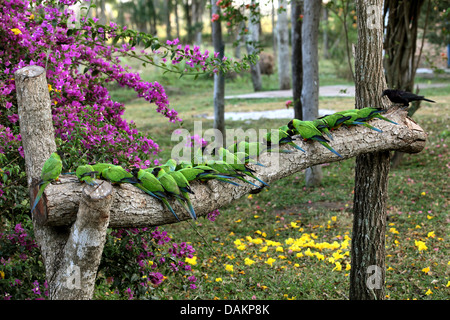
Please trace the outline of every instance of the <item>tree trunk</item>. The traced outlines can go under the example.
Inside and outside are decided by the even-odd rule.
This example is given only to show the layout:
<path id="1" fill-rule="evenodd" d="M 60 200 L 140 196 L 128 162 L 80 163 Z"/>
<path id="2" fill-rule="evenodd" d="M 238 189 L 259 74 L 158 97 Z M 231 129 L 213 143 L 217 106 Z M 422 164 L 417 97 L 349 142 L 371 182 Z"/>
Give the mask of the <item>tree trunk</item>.
<path id="1" fill-rule="evenodd" d="M 329 59 L 329 50 L 328 31 L 328 26 L 329 24 L 328 19 L 329 17 L 328 10 L 325 6 L 323 13 L 323 20 L 324 24 L 323 33 L 323 55 L 324 59 Z"/>
<path id="2" fill-rule="evenodd" d="M 387 203 L 389 163 L 390 158 L 389 151 L 379 151 L 372 153 L 363 154 L 356 157 L 354 203 L 353 211 L 354 215 L 351 252 L 350 293 L 350 300 L 361 300 L 384 299 L 385 255 L 386 201 Z M 364 0 L 357 0 L 356 5 L 358 25 L 358 42 L 356 48 L 355 71 L 356 108 L 371 107 L 386 107 L 381 98 L 381 93 L 386 87 L 382 61 L 383 39 L 383 29 L 382 14 L 383 0 L 373 0 L 370 5 Z"/>
<path id="3" fill-rule="evenodd" d="M 303 70 L 302 93 L 301 97 L 302 103 L 303 120 L 315 120 L 318 116 L 319 79 L 318 68 L 318 36 L 321 5 L 321 1 L 315 0 L 304 0 L 304 14 L 302 26 L 302 64 Z M 322 176 L 322 171 L 320 166 L 316 166 L 307 169 L 305 173 L 305 182 L 306 186 L 311 187 L 317 186 L 321 184 Z"/>
<path id="4" fill-rule="evenodd" d="M 46 277 L 49 288 L 50 299 L 91 299 L 97 270 L 101 257 L 109 219 L 109 210 L 112 200 L 112 186 L 106 181 L 102 187 L 94 190 L 83 189 L 83 200 L 77 209 L 73 227 L 69 230 L 69 225 L 58 227 L 44 225 L 48 215 L 48 199 L 43 195 L 32 216 L 36 241 L 40 247 L 46 272 Z M 17 91 L 18 111 L 20 122 L 20 129 L 25 158 L 25 165 L 31 201 L 33 203 L 37 192 L 42 168 L 51 153 L 56 152 L 56 148 L 51 110 L 51 103 L 44 69 L 38 66 L 30 66 L 18 70 L 15 74 L 15 79 Z"/>
<path id="5" fill-rule="evenodd" d="M 172 31 L 171 18 L 172 4 L 172 0 L 167 0 L 165 1 L 164 2 L 165 13 L 166 27 L 166 38 L 171 40 L 172 38 Z"/>
<path id="6" fill-rule="evenodd" d="M 288 30 L 287 11 L 287 2 L 288 1 L 284 0 L 279 1 L 277 24 L 276 25 L 277 44 L 278 50 L 278 68 L 279 90 L 287 90 L 291 88 L 290 68 L 289 59 L 289 35 L 287 31 Z"/>
<path id="7" fill-rule="evenodd" d="M 428 1 L 427 13 L 423 32 L 422 44 L 419 51 L 418 57 L 416 59 L 416 50 L 418 23 L 422 6 L 425 0 L 411 1 L 385 0 L 383 21 L 387 20 L 387 24 L 385 28 L 386 33 L 384 47 L 386 51 L 384 58 L 384 65 L 386 72 L 387 87 L 391 88 L 395 88 L 411 92 L 414 92 L 414 86 L 416 72 L 422 52 L 424 40 L 428 23 L 428 18 L 431 7 L 431 1 Z M 404 153 L 395 152 L 392 158 L 391 164 L 393 168 L 397 167 L 401 162 Z M 415 101 L 411 105 L 407 112 L 410 117 L 420 108 L 420 101 Z M 415 93 L 419 95 L 418 88 Z"/>
<path id="8" fill-rule="evenodd" d="M 247 51 L 249 55 L 253 54 L 257 51 L 256 46 L 259 42 L 259 16 L 257 17 L 251 13 L 249 19 L 249 33 L 247 37 Z M 258 62 L 250 65 L 251 77 L 254 91 L 262 91 L 262 83 L 261 76 L 260 65 Z M 251 5 L 255 5 L 255 0 L 251 0 Z"/>
<path id="9" fill-rule="evenodd" d="M 225 122 L 224 113 L 225 105 L 224 101 L 225 91 L 225 78 L 224 73 L 220 71 L 214 74 L 214 129 L 218 130 L 221 134 L 222 143 L 216 139 L 220 138 L 216 135 L 215 143 L 224 145 L 226 140 L 225 135 Z M 212 22 L 212 35 L 214 50 L 215 52 L 219 52 L 219 59 L 223 59 L 224 55 L 225 46 L 223 42 L 222 34 L 221 21 L 217 19 L 217 21 Z M 212 14 L 220 14 L 220 7 L 216 5 L 216 0 L 211 0 Z"/>
<path id="10" fill-rule="evenodd" d="M 303 12 L 303 0 L 293 0 L 291 3 L 291 15 L 292 59 L 292 80 L 293 98 L 294 118 L 302 120 L 303 116 L 301 96 L 303 76 L 302 59 L 302 20 L 300 17 Z"/>

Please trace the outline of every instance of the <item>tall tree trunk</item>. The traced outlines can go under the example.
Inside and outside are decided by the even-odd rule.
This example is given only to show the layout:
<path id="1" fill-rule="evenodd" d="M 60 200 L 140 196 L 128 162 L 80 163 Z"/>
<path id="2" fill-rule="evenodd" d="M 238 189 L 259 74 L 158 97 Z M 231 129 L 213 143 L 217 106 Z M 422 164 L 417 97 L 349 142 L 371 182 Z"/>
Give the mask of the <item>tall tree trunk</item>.
<path id="1" fill-rule="evenodd" d="M 287 31 L 288 30 L 287 11 L 287 0 L 280 0 L 278 10 L 279 8 L 276 29 L 277 38 L 278 56 L 278 67 L 279 89 L 282 90 L 287 90 L 291 88 L 290 68 L 289 57 L 289 35 Z"/>
<path id="2" fill-rule="evenodd" d="M 174 5 L 175 22 L 176 26 L 176 35 L 177 39 L 180 39 L 180 28 L 178 12 L 178 0 L 175 0 Z"/>
<path id="3" fill-rule="evenodd" d="M 384 65 L 386 72 L 387 87 L 413 92 L 416 72 L 421 55 L 428 22 L 428 18 L 431 7 L 431 1 L 428 1 L 427 14 L 426 14 L 422 44 L 419 51 L 418 57 L 416 59 L 416 50 L 418 23 L 422 6 L 425 0 L 411 1 L 385 0 L 383 21 L 387 21 L 385 28 L 386 35 L 384 46 L 386 53 L 384 57 Z M 397 167 L 401 162 L 403 155 L 401 152 L 395 152 L 392 158 L 392 167 Z M 408 109 L 408 115 L 411 116 L 420 108 L 420 101 L 414 101 Z M 418 95 L 418 89 L 414 92 Z"/>
<path id="4" fill-rule="evenodd" d="M 168 39 L 172 39 L 172 31 L 171 18 L 172 4 L 172 0 L 165 0 L 164 3 L 166 19 L 166 38 Z"/>
<path id="5" fill-rule="evenodd" d="M 353 211 L 354 215 L 351 252 L 350 293 L 350 299 L 365 300 L 384 299 L 385 259 L 386 206 L 388 191 L 388 180 L 390 153 L 387 151 L 363 154 L 356 157 L 354 201 Z M 381 94 L 386 85 L 383 69 L 382 55 L 383 47 L 383 17 L 382 12 L 383 0 L 373 0 L 369 3 L 365 0 L 357 0 L 356 6 L 358 29 L 358 42 L 356 47 L 355 72 L 356 107 L 360 109 L 366 107 L 386 107 L 381 98 Z"/>
<path id="6" fill-rule="evenodd" d="M 329 53 L 328 48 L 329 50 L 328 35 L 328 24 L 329 26 L 328 17 L 328 10 L 326 6 L 323 11 L 323 20 L 324 24 L 323 33 L 323 55 L 324 59 L 329 59 Z"/>
<path id="7" fill-rule="evenodd" d="M 277 36 L 275 20 L 275 10 L 274 1 L 271 1 L 271 15 L 272 33 L 272 41 L 273 53 L 274 59 L 277 59 Z"/>
<path id="8" fill-rule="evenodd" d="M 249 31 L 246 42 L 247 46 L 247 51 L 249 55 L 253 54 L 257 51 L 256 46 L 259 42 L 259 16 L 260 15 L 256 16 L 250 13 L 249 22 L 248 27 L 249 25 Z M 250 65 L 251 77 L 254 91 L 262 91 L 262 85 L 260 65 L 258 62 Z M 252 0 L 250 5 L 256 5 L 256 1 Z"/>
<path id="9" fill-rule="evenodd" d="M 303 70 L 302 93 L 301 97 L 302 101 L 303 120 L 315 120 L 318 116 L 319 81 L 318 66 L 318 38 L 321 4 L 321 0 L 304 0 L 304 14 L 302 26 L 302 64 Z M 322 180 L 322 171 L 320 166 L 314 166 L 306 170 L 305 175 L 305 180 L 306 186 L 311 187 L 320 185 Z"/>
<path id="10" fill-rule="evenodd" d="M 192 14 L 193 25 L 194 31 L 193 29 L 194 43 L 195 45 L 200 46 L 202 42 L 202 35 L 203 25 L 202 18 L 204 11 L 206 3 L 206 0 L 193 0 L 192 3 L 192 10 L 191 8 Z"/>
<path id="11" fill-rule="evenodd" d="M 225 78 L 224 73 L 220 71 L 214 74 L 214 129 L 220 131 L 223 145 L 226 141 L 225 134 L 224 102 L 225 84 Z M 219 59 L 223 59 L 225 46 L 223 42 L 222 33 L 221 23 L 220 18 L 219 20 L 212 22 L 212 35 L 214 50 L 215 52 L 219 52 Z M 212 14 L 220 14 L 220 7 L 216 5 L 217 0 L 211 0 Z M 217 135 L 216 136 L 216 143 L 219 143 Z"/>
<path id="12" fill-rule="evenodd" d="M 291 15 L 292 59 L 292 79 L 293 99 L 294 117 L 301 120 L 303 119 L 302 108 L 302 104 L 301 97 L 303 76 L 302 59 L 302 21 L 301 16 L 303 12 L 303 0 L 291 0 Z"/>
<path id="13" fill-rule="evenodd" d="M 88 186 L 82 189 L 82 198 L 73 227 L 52 227 L 44 224 L 48 213 L 48 200 L 44 194 L 35 209 L 32 216 L 35 236 L 41 251 L 45 267 L 50 299 L 67 300 L 92 299 L 97 270 L 101 257 L 106 236 L 111 204 L 113 199 L 113 189 L 110 183 L 105 181 L 103 185 L 97 188 Z M 20 129 L 25 157 L 25 166 L 30 194 L 31 204 L 35 198 L 42 168 L 51 153 L 56 152 L 56 147 L 51 110 L 51 103 L 44 69 L 38 66 L 28 66 L 15 72 Z"/>

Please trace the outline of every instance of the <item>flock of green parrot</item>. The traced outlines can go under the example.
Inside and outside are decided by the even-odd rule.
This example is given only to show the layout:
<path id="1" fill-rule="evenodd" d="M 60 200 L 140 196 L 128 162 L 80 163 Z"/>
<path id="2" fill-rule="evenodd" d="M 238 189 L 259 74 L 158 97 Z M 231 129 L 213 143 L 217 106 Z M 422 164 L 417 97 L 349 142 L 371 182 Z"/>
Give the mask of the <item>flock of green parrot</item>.
<path id="1" fill-rule="evenodd" d="M 288 153 L 293 151 L 279 149 L 279 146 L 286 144 L 292 146 L 296 149 L 305 152 L 304 150 L 294 143 L 295 136 L 300 136 L 303 141 L 316 141 L 335 154 L 341 157 L 328 143 L 334 138 L 330 132 L 344 125 L 349 126 L 362 125 L 379 132 L 380 130 L 368 124 L 367 121 L 376 118 L 395 123 L 381 115 L 385 110 L 377 108 L 365 108 L 343 111 L 321 117 L 313 121 L 303 121 L 295 119 L 278 129 L 278 141 L 272 141 L 273 137 L 271 131 L 266 135 L 264 142 L 254 142 L 240 141 L 226 148 L 221 147 L 213 149 L 211 154 L 205 154 L 205 148 L 197 149 L 193 154 L 191 161 L 177 161 L 170 158 L 165 164 L 145 169 L 135 168 L 128 170 L 120 166 L 107 163 L 98 163 L 78 166 L 74 172 L 64 174 L 75 174 L 81 182 L 94 186 L 98 185 L 96 179 L 105 180 L 115 184 L 130 183 L 154 198 L 161 201 L 180 222 L 180 220 L 169 203 L 168 199 L 176 199 L 189 213 L 192 219 L 196 220 L 197 216 L 191 203 L 189 194 L 194 194 L 189 184 L 193 181 L 205 181 L 213 179 L 239 186 L 239 182 L 249 183 L 260 190 L 268 184 L 255 176 L 255 171 L 247 165 L 251 163 L 263 166 L 256 159 L 261 153 L 275 151 Z M 62 171 L 62 159 L 55 151 L 43 166 L 38 192 L 31 210 L 33 212 L 45 189 L 48 184 L 58 179 Z M 248 180 L 248 176 L 263 184 L 259 186 Z"/>

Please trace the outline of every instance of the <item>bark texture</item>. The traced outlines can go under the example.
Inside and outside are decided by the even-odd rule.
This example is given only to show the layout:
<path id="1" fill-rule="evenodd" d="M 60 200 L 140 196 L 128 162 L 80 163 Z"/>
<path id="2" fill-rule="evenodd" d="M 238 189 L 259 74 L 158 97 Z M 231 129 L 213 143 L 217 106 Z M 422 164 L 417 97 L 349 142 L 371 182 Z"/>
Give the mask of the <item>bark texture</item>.
<path id="1" fill-rule="evenodd" d="M 257 51 L 256 47 L 259 41 L 259 16 L 252 13 L 250 13 L 249 21 L 248 26 L 249 31 L 246 43 L 247 51 L 249 55 L 253 54 Z M 261 71 L 259 63 L 255 63 L 250 65 L 250 69 L 252 82 L 254 91 L 261 91 L 262 89 Z M 256 4 L 255 0 L 252 0 L 251 3 L 252 6 Z"/>
<path id="2" fill-rule="evenodd" d="M 287 0 L 280 0 L 278 8 L 278 17 L 276 26 L 277 42 L 278 73 L 279 87 L 280 90 L 287 90 L 291 88 L 291 84 L 289 56 L 289 35 L 288 31 L 287 10 Z"/>
<path id="3" fill-rule="evenodd" d="M 225 95 L 225 77 L 222 71 L 214 74 L 214 129 L 217 129 L 222 135 L 223 142 L 225 142 L 225 119 L 224 115 L 225 109 L 224 97 Z M 213 21 L 212 24 L 212 37 L 214 49 L 215 52 L 219 52 L 219 58 L 223 60 L 225 47 L 223 41 L 221 23 L 220 21 Z M 212 14 L 220 14 L 220 7 L 216 5 L 216 1 L 211 0 L 211 8 Z M 216 141 L 220 137 L 216 136 Z"/>
<path id="4" fill-rule="evenodd" d="M 356 157 L 354 204 L 354 214 L 351 257 L 352 265 L 350 276 L 350 300 L 363 300 L 384 299 L 385 256 L 386 205 L 388 193 L 388 176 L 390 165 L 390 154 L 388 150 L 377 150 L 376 152 L 363 154 Z M 356 49 L 355 72 L 356 108 L 384 106 L 380 96 L 386 85 L 383 69 L 382 59 L 383 41 L 382 12 L 383 0 L 368 1 L 358 0 L 356 4 L 358 23 L 358 41 Z"/>
<path id="5" fill-rule="evenodd" d="M 302 21 L 299 16 L 303 13 L 303 0 L 291 0 L 291 20 L 292 64 L 292 79 L 293 99 L 294 117 L 301 120 L 303 119 L 301 98 L 303 70 L 302 65 Z"/>
<path id="6" fill-rule="evenodd" d="M 406 118 L 406 112 L 398 109 L 391 109 L 387 117 L 400 124 L 394 125 L 388 122 L 380 120 L 374 120 L 370 123 L 384 131 L 379 133 L 364 127 L 342 128 L 334 132 L 334 140 L 330 144 L 345 158 L 350 158 L 365 153 L 369 153 L 381 150 L 401 150 L 411 153 L 420 152 L 425 146 L 426 134 L 413 120 Z M 154 226 L 178 222 L 174 217 L 161 203 L 130 184 L 114 185 L 115 195 L 111 209 L 110 227 L 135 227 Z M 270 183 L 314 165 L 342 160 L 319 144 L 297 140 L 298 145 L 307 152 L 295 151 L 289 154 L 265 153 L 260 156 L 259 161 L 267 167 L 255 166 L 250 166 L 256 170 L 256 175 L 264 181 Z M 83 185 L 73 176 L 63 176 L 60 183 L 51 184 L 46 188 L 47 225 L 58 226 L 70 225 L 75 221 L 82 192 Z M 195 194 L 191 196 L 191 201 L 198 216 L 202 216 L 235 200 L 249 193 L 254 187 L 245 183 L 238 187 L 217 181 L 210 181 L 206 183 L 194 182 L 191 185 Z M 191 219 L 189 215 L 176 201 L 171 201 L 172 206 L 181 220 Z"/>
<path id="7" fill-rule="evenodd" d="M 47 201 L 45 194 L 33 214 L 34 233 L 42 254 L 51 299 L 88 299 L 92 298 L 97 267 L 100 261 L 106 234 L 106 229 L 109 223 L 109 209 L 112 199 L 112 186 L 105 182 L 102 187 L 95 190 L 84 189 L 82 200 L 77 202 L 77 216 L 71 229 L 69 225 L 58 227 L 44 225 L 47 215 L 48 209 L 46 205 Z M 15 74 L 20 125 L 26 165 L 26 170 L 30 192 L 31 203 L 33 203 L 36 192 L 36 184 L 40 179 L 41 170 L 45 162 L 56 149 L 50 99 L 46 78 L 46 71 L 40 66 L 30 66 L 18 70 Z"/>
<path id="8" fill-rule="evenodd" d="M 318 116 L 319 82 L 318 57 L 318 40 L 320 16 L 321 4 L 321 0 L 304 0 L 304 14 L 302 26 L 302 66 L 303 70 L 302 91 L 301 98 L 302 102 L 302 114 L 303 120 L 315 120 Z M 322 180 L 322 171 L 320 166 L 308 168 L 305 173 L 305 180 L 306 186 L 310 187 L 319 186 Z"/>

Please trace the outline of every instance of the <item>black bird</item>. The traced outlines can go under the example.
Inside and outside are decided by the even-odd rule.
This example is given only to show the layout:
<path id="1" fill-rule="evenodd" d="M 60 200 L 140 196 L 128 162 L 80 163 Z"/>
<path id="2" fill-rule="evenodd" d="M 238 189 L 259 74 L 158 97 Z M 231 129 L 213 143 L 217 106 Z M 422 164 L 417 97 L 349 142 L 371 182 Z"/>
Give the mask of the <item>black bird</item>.
<path id="1" fill-rule="evenodd" d="M 408 107 L 410 102 L 415 101 L 422 100 L 435 103 L 435 101 L 424 98 L 424 96 L 420 96 L 412 93 L 400 90 L 391 89 L 387 89 L 383 91 L 382 97 L 387 96 L 391 102 L 395 103 L 402 104 L 406 107 Z"/>

